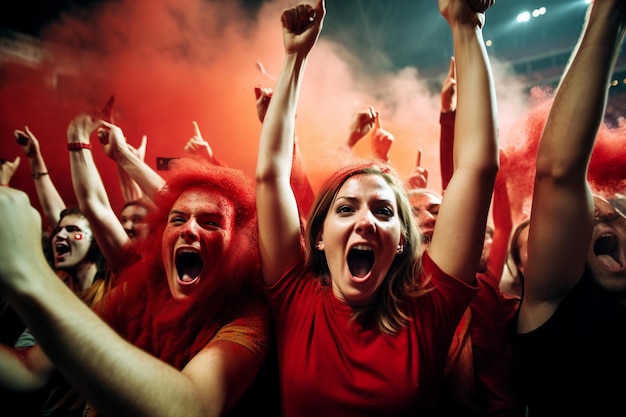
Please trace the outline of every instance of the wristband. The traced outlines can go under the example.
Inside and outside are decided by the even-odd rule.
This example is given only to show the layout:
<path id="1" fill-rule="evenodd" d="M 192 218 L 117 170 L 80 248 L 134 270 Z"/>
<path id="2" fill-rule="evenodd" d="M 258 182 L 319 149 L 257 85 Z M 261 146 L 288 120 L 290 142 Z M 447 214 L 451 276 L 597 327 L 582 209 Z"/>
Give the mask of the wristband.
<path id="1" fill-rule="evenodd" d="M 38 179 L 44 176 L 50 174 L 47 172 L 38 172 L 31 174 L 31 177 L 35 179 Z"/>
<path id="2" fill-rule="evenodd" d="M 68 150 L 73 151 L 79 151 L 83 149 L 86 149 L 91 150 L 93 146 L 89 143 L 85 143 L 79 142 L 77 143 L 68 143 L 67 148 L 68 146 Z"/>

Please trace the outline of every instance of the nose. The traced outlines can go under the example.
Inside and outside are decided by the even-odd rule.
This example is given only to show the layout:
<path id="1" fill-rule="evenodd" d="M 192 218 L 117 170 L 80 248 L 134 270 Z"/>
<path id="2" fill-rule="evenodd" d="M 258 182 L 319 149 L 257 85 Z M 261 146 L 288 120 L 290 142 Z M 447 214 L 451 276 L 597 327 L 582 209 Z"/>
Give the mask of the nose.
<path id="1" fill-rule="evenodd" d="M 421 210 L 418 215 L 419 220 L 424 222 L 428 221 L 433 220 L 437 217 L 434 214 L 429 211 L 425 210 Z"/>
<path id="2" fill-rule="evenodd" d="M 127 230 L 132 230 L 133 228 L 133 222 L 129 219 L 127 220 L 125 220 L 122 224 L 124 229 Z"/>
<path id="3" fill-rule="evenodd" d="M 606 204 L 595 203 L 594 216 L 598 221 L 605 222 L 610 222 L 614 220 L 619 217 L 618 213 L 608 201 Z"/>
<path id="4" fill-rule="evenodd" d="M 55 238 L 63 239 L 67 239 L 68 238 L 68 234 L 66 228 L 64 227 L 59 227 L 54 235 Z"/>
<path id="5" fill-rule="evenodd" d="M 356 226 L 356 231 L 359 233 L 372 233 L 376 231 L 376 227 L 375 220 L 372 215 L 368 210 L 359 220 Z"/>
<path id="6" fill-rule="evenodd" d="M 190 243 L 194 241 L 198 240 L 198 228 L 199 226 L 195 220 L 196 219 L 190 219 L 183 225 L 180 234 L 180 236 L 185 242 Z"/>

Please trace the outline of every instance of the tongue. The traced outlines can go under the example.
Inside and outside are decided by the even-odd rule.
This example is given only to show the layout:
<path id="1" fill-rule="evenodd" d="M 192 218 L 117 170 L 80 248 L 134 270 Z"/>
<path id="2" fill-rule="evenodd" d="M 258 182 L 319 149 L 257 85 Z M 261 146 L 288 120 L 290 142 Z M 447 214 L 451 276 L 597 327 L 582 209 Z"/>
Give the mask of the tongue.
<path id="1" fill-rule="evenodd" d="M 364 266 L 362 267 L 353 269 L 353 275 L 360 278 L 364 277 L 369 271 L 369 268 L 368 268 Z"/>
<path id="2" fill-rule="evenodd" d="M 191 275 L 185 273 L 181 278 L 181 281 L 184 282 L 192 282 L 195 278 L 196 277 L 189 276 Z"/>
<path id="3" fill-rule="evenodd" d="M 608 255 L 598 255 L 597 258 L 604 267 L 608 269 L 613 270 L 621 268 L 621 266 L 612 256 Z"/>

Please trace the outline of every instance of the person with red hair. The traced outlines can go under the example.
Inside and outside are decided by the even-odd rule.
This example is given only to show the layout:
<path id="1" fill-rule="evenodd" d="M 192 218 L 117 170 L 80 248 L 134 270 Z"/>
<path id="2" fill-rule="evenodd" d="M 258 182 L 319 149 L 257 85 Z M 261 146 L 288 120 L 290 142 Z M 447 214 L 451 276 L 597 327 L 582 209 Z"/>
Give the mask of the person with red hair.
<path id="1" fill-rule="evenodd" d="M 257 221 L 252 180 L 239 171 L 184 158 L 176 161 L 163 177 L 164 185 L 152 195 L 156 208 L 145 218 L 153 234 L 132 246 L 117 274 L 117 284 L 92 311 L 68 289 L 46 264 L 42 251 L 37 251 L 41 218 L 32 208 L 25 193 L 4 187 L 0 196 L 0 212 L 12 220 L 0 231 L 0 291 L 15 308 L 36 338 L 41 351 L 88 402 L 84 415 L 192 416 L 249 415 L 250 410 L 260 405 L 256 389 L 267 389 L 255 383 L 261 376 L 270 343 L 269 312 L 259 288 L 260 276 L 257 236 Z M 35 370 L 28 367 L 10 367 L 0 363 L 0 381 L 29 383 Z M 109 138 L 114 141 L 123 135 L 118 126 L 102 122 L 110 130 Z M 80 152 L 90 152 L 86 144 L 81 147 Z"/>
<path id="2" fill-rule="evenodd" d="M 626 2 L 622 0 L 596 0 L 589 5 L 582 32 L 555 94 L 548 118 L 542 133 L 537 154 L 523 284 L 523 293 L 518 315 L 517 334 L 523 391 L 529 417 L 556 416 L 626 416 L 626 354 L 626 218 L 604 199 L 593 194 L 588 179 L 591 158 L 606 107 L 608 88 L 626 31 Z"/>

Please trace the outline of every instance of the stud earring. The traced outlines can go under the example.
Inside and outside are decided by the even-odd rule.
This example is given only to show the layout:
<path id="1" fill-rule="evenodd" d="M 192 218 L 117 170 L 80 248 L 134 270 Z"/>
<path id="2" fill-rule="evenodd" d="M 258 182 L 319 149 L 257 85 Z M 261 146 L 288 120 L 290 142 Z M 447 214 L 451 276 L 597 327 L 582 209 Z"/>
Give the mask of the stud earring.
<path id="1" fill-rule="evenodd" d="M 398 245 L 397 250 L 396 249 L 397 254 L 401 254 L 403 251 L 403 245 Z"/>
<path id="2" fill-rule="evenodd" d="M 324 246 L 322 241 L 321 240 L 317 242 L 316 248 L 321 251 L 323 250 Z"/>

